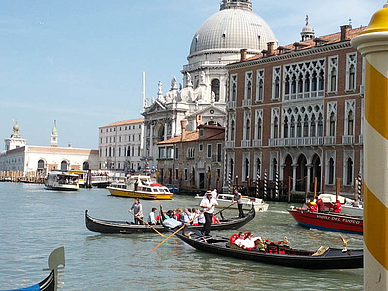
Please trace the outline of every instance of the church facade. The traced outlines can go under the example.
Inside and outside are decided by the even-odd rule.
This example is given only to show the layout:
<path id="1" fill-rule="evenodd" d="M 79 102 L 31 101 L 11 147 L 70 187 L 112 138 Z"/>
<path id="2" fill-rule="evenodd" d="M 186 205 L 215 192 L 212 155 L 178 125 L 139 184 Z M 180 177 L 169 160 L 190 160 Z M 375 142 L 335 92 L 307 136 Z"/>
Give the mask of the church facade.
<path id="1" fill-rule="evenodd" d="M 183 78 L 183 86 L 179 89 L 175 76 L 172 80 L 169 90 L 164 95 L 162 84 L 158 84 L 157 98 L 149 103 L 143 99 L 144 133 L 144 145 L 142 159 L 152 165 L 157 165 L 158 150 L 157 143 L 181 135 L 181 120 L 187 120 L 187 131 L 195 131 L 197 116 L 201 118 L 203 124 L 210 125 L 226 126 L 226 101 L 228 84 L 229 80 L 226 65 L 238 61 L 241 53 L 241 48 L 246 48 L 245 52 L 248 57 L 256 55 L 266 48 L 268 43 L 272 43 L 277 46 L 277 41 L 269 25 L 259 16 L 252 12 L 252 5 L 251 0 L 221 0 L 220 10 L 205 21 L 194 35 L 190 48 L 190 52 L 187 58 L 189 63 L 183 66 L 182 72 Z"/>

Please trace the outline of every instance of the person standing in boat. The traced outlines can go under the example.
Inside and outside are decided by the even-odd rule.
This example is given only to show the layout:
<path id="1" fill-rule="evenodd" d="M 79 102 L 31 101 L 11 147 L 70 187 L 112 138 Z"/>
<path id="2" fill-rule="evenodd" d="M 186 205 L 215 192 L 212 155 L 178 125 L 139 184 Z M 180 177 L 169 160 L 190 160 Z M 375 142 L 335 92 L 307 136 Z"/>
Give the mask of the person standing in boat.
<path id="1" fill-rule="evenodd" d="M 134 218 L 134 222 L 136 225 L 139 224 L 143 224 L 141 220 L 142 220 L 143 216 L 142 206 L 138 198 L 136 198 L 134 203 L 130 209 L 129 210 L 129 211 L 131 214 L 133 210 Z"/>
<path id="2" fill-rule="evenodd" d="M 237 203 L 237 204 L 239 212 L 239 218 L 243 218 L 245 216 L 243 212 L 243 206 L 242 197 L 241 193 L 239 193 L 237 188 L 234 189 L 234 194 L 232 199 L 232 203 L 233 205 L 236 201 Z"/>
<path id="3" fill-rule="evenodd" d="M 205 218 L 205 222 L 202 233 L 203 232 L 206 237 L 210 234 L 210 230 L 212 222 L 212 219 L 214 211 L 214 207 L 218 205 L 217 200 L 212 197 L 212 195 L 211 190 L 207 191 L 205 197 L 201 200 L 200 207 L 203 209 Z"/>

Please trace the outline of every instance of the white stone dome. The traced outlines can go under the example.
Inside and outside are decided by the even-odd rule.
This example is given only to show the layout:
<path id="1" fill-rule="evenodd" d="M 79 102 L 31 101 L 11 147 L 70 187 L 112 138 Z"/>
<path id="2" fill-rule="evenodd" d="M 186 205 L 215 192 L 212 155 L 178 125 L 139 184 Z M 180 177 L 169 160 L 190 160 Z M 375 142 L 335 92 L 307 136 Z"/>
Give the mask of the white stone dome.
<path id="1" fill-rule="evenodd" d="M 262 18 L 245 7 L 241 7 L 221 7 L 221 10 L 210 17 L 203 23 L 194 36 L 191 44 L 190 55 L 189 57 L 200 52 L 211 51 L 225 51 L 246 49 L 252 53 L 258 53 L 267 48 L 267 42 L 274 42 L 277 47 L 277 40 L 271 28 Z"/>

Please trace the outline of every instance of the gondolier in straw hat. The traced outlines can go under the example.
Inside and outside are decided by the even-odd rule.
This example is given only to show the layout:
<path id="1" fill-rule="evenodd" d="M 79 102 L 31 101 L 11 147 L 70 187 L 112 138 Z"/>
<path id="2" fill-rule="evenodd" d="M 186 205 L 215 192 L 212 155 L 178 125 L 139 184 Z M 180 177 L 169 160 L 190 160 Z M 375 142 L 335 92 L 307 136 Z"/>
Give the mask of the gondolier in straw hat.
<path id="1" fill-rule="evenodd" d="M 203 232 L 206 237 L 210 234 L 210 230 L 214 211 L 214 207 L 218 205 L 217 200 L 211 196 L 213 195 L 209 189 L 206 193 L 206 194 L 202 200 L 201 199 L 200 207 L 205 211 L 204 214 L 206 220 L 204 226 L 202 233 Z"/>

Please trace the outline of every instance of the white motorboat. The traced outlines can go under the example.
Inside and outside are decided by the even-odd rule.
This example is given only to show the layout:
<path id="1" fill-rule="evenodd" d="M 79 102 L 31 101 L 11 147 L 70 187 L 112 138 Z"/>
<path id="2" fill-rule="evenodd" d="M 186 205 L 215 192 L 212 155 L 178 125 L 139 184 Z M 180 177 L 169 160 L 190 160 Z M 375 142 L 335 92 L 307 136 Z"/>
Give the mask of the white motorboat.
<path id="1" fill-rule="evenodd" d="M 243 196 L 242 198 L 243 206 L 243 210 L 248 210 L 248 211 L 252 208 L 252 204 L 254 206 L 255 212 L 263 212 L 268 210 L 269 204 L 265 203 L 262 199 L 253 197 Z M 218 194 L 217 196 L 218 208 L 223 208 L 227 207 L 232 204 L 233 194 Z M 194 198 L 202 199 L 204 195 L 197 194 Z M 237 203 L 235 203 L 229 208 L 236 209 L 237 209 Z"/>
<path id="2" fill-rule="evenodd" d="M 75 191 L 79 190 L 79 183 L 78 178 L 80 177 L 76 174 L 71 173 L 64 171 L 53 171 L 48 174 L 47 180 L 46 178 L 45 183 L 46 189 L 50 190 L 69 191 Z"/>

